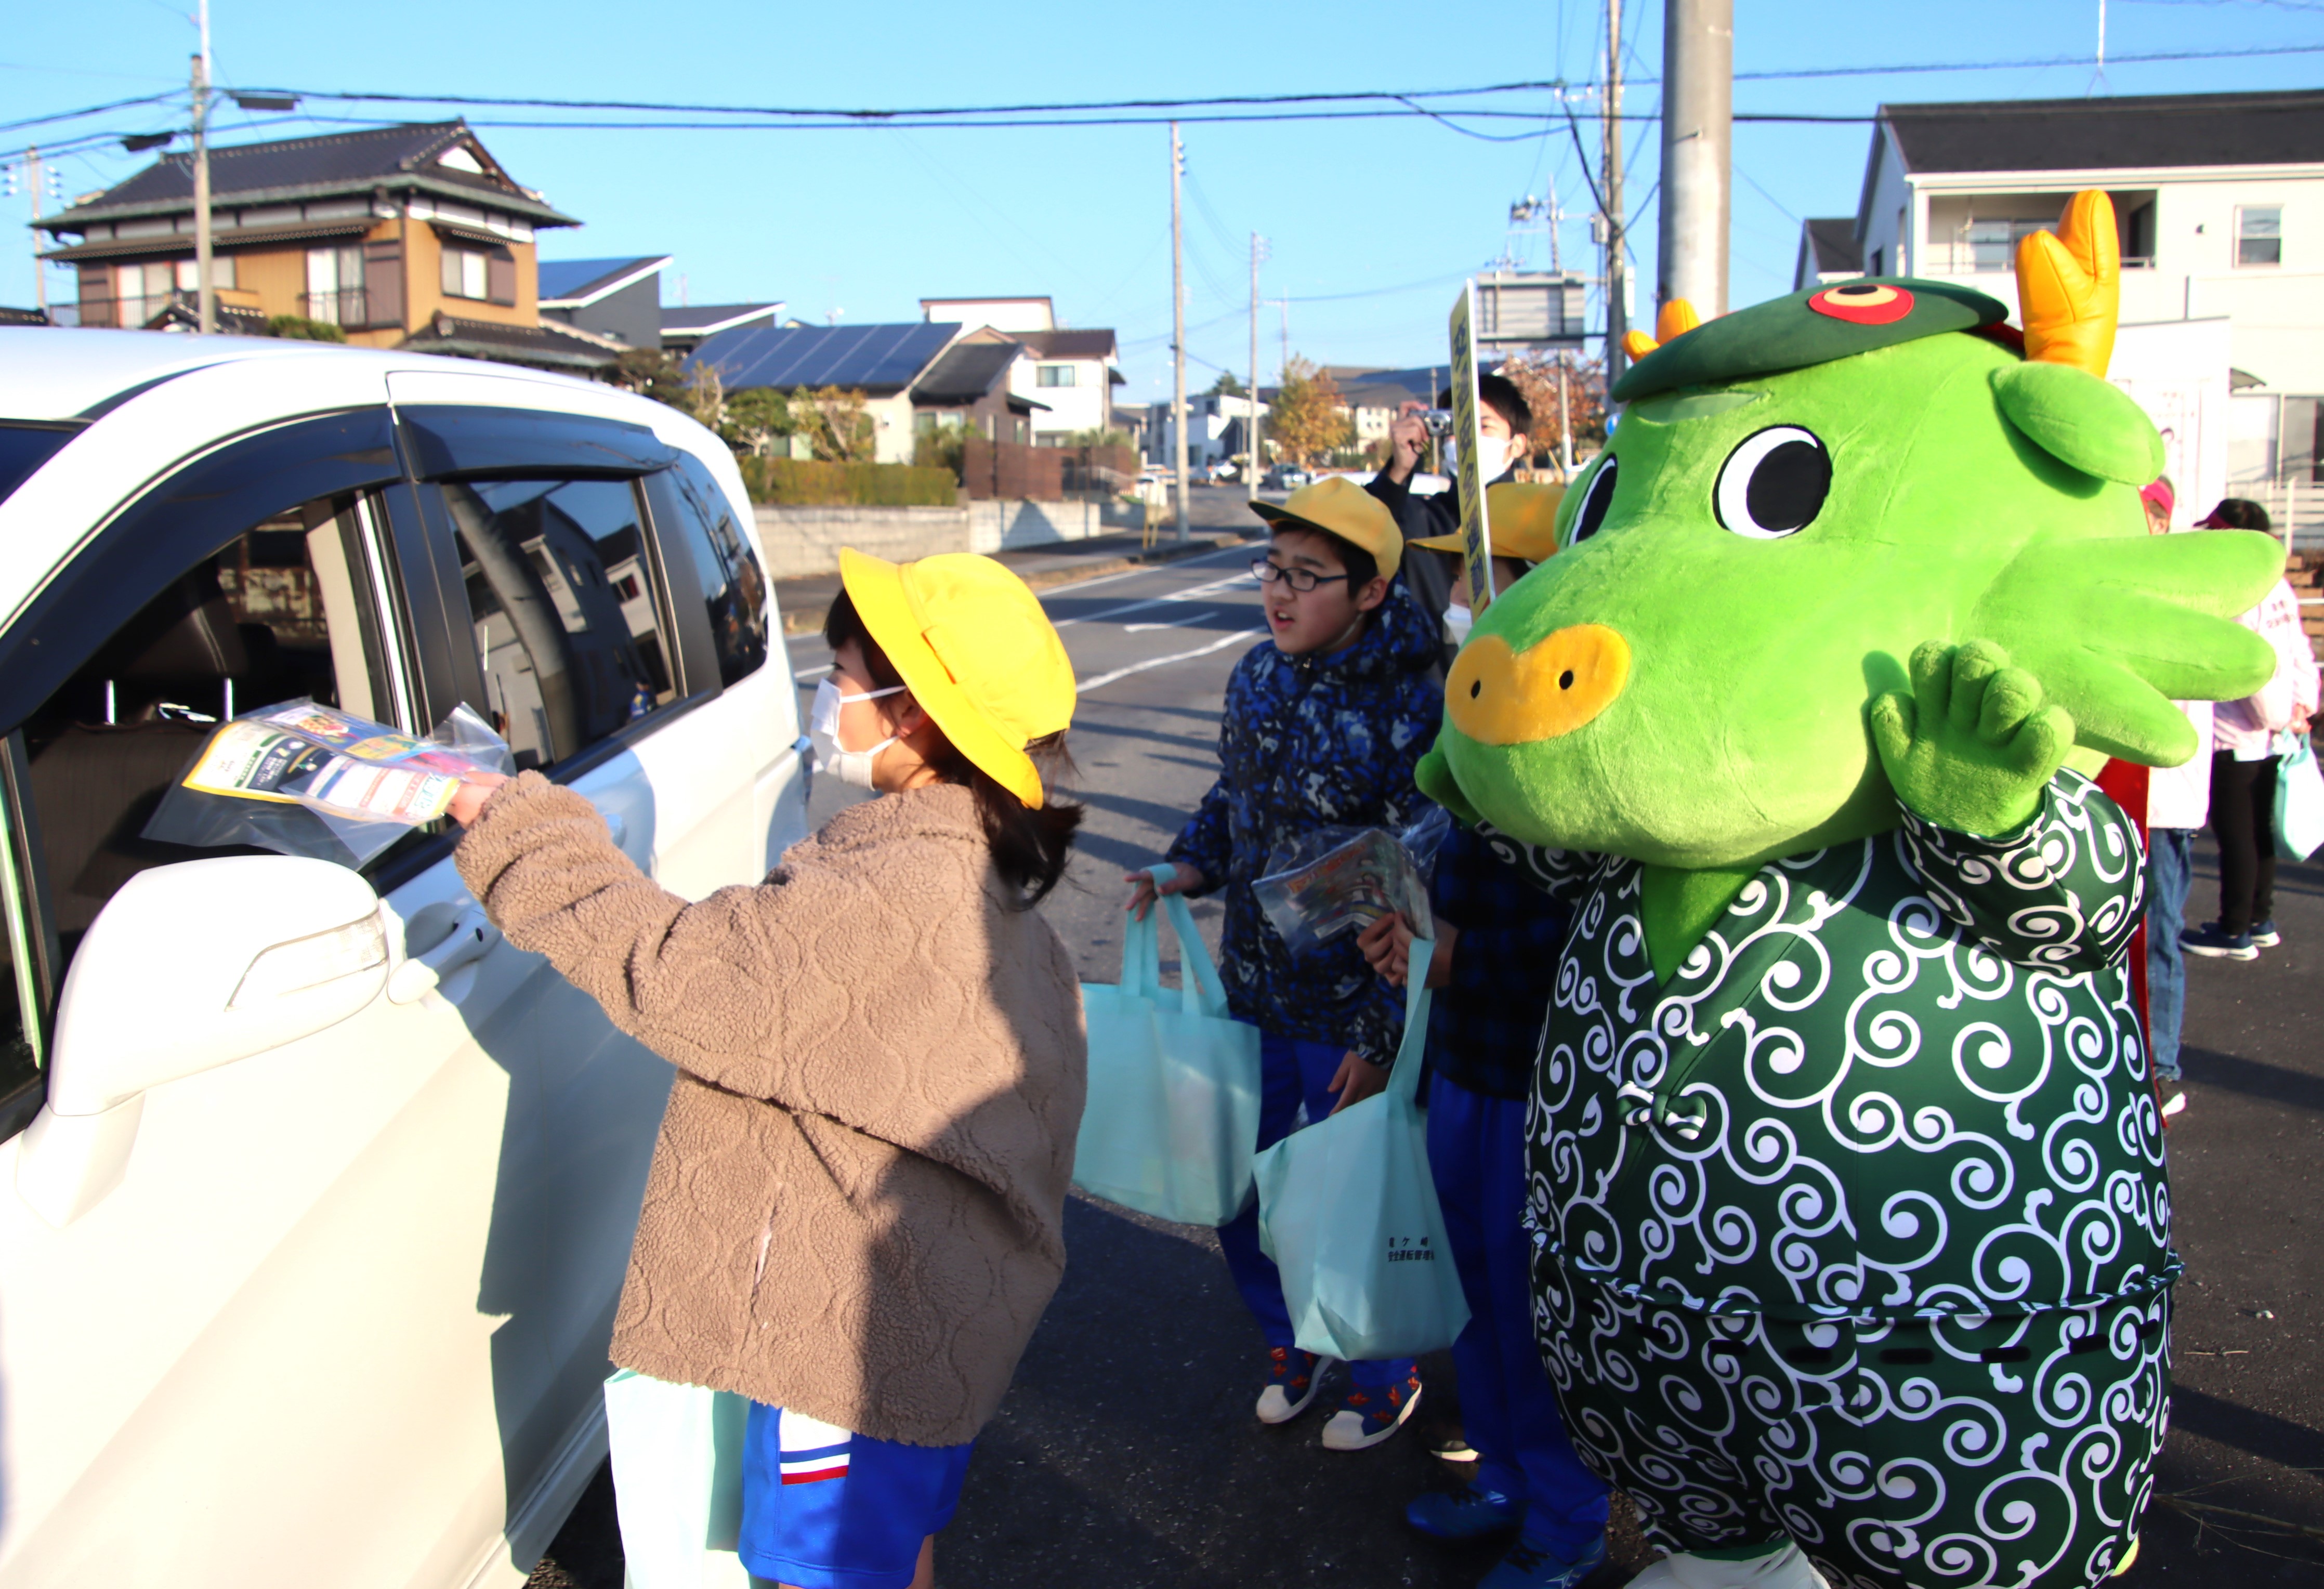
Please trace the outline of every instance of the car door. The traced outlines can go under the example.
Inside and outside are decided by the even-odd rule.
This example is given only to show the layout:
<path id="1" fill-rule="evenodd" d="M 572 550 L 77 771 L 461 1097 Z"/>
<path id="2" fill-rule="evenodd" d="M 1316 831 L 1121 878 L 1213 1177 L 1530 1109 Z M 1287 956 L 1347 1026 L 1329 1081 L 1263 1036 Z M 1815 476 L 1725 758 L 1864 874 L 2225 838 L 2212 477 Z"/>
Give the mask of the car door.
<path id="1" fill-rule="evenodd" d="M 339 1023 L 146 1092 L 95 1117 L 42 1113 L 0 1150 L 0 1325 L 8 1487 L 0 1584 L 215 1584 L 465 1583 L 515 1569 L 503 1530 L 524 1494 L 508 1483 L 493 1347 L 503 1321 L 478 1306 L 498 1212 L 511 1077 L 473 1039 L 526 984 L 517 966 L 454 968 L 432 997 L 372 1001 Z M 406 555 L 419 545 L 388 410 L 381 406 L 233 439 L 170 475 L 102 527 L 0 640 L 10 829 L 22 854 L 11 921 L 48 967 L 36 991 L 52 1092 L 110 1058 L 71 1039 L 73 1007 L 140 1009 L 172 981 L 167 939 L 153 964 L 73 978 L 76 956 L 133 903 L 132 882 L 206 855 L 141 838 L 146 812 L 206 732 L 199 717 L 307 694 L 413 729 L 437 715 L 424 661 L 445 646 L 440 617 L 409 597 L 435 574 Z M 420 834 L 371 868 L 393 970 L 403 975 L 407 928 L 458 886 L 445 840 Z M 162 1001 L 151 1017 L 194 1026 L 211 1011 Z M 182 921 L 189 956 L 207 926 L 198 908 Z M 595 1458 L 584 1437 L 573 1458 L 576 1485 Z"/>

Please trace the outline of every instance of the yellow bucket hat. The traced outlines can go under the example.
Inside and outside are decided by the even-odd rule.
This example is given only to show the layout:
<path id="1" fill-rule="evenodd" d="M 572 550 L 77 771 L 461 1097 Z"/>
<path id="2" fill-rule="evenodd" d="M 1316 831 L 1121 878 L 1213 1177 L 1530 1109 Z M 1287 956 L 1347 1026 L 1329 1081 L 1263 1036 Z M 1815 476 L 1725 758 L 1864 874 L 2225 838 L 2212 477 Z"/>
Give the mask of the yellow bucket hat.
<path id="1" fill-rule="evenodd" d="M 1566 487 L 1561 485 L 1510 482 L 1490 486 L 1486 494 L 1494 555 L 1539 564 L 1557 551 L 1554 523 Z M 1458 533 L 1416 540 L 1409 543 L 1415 547 L 1458 554 L 1465 552 L 1463 539 Z"/>
<path id="2" fill-rule="evenodd" d="M 1045 804 L 1040 776 L 1024 749 L 1029 742 L 1066 729 L 1077 697 L 1073 667 L 1055 628 L 1024 581 L 993 559 L 975 554 L 939 554 L 900 565 L 844 548 L 840 554 L 842 582 L 870 634 L 888 658 L 918 703 L 965 757 L 1033 808 Z"/>
<path id="3" fill-rule="evenodd" d="M 1292 493 L 1281 505 L 1255 501 L 1251 510 L 1273 527 L 1318 529 L 1352 543 L 1372 555 L 1380 575 L 1393 579 L 1399 567 L 1405 542 L 1394 518 L 1385 505 L 1345 476 L 1331 476 Z"/>

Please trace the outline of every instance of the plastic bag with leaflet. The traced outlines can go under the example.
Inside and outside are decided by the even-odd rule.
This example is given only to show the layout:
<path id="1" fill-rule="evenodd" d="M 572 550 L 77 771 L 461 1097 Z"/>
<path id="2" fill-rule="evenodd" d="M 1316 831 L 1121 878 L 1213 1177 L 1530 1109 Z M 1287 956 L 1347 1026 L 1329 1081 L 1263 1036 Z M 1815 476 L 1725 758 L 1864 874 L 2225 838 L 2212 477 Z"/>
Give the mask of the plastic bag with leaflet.
<path id="1" fill-rule="evenodd" d="M 420 738 L 304 697 L 260 708 L 221 724 L 161 801 L 143 836 L 190 846 L 248 845 L 359 867 L 413 828 L 442 816 L 464 778 L 478 772 L 513 774 L 515 765 L 504 742 L 468 707 L 459 706 L 432 734 Z"/>
<path id="2" fill-rule="evenodd" d="M 1267 917 L 1295 957 L 1305 956 L 1342 933 L 1361 929 L 1388 913 L 1399 912 L 1418 931 L 1433 920 L 1427 898 L 1436 854 L 1451 825 L 1443 808 L 1432 807 L 1400 834 L 1378 827 L 1323 827 L 1305 832 L 1277 846 L 1268 858 L 1268 872 L 1254 883 L 1254 893 Z"/>

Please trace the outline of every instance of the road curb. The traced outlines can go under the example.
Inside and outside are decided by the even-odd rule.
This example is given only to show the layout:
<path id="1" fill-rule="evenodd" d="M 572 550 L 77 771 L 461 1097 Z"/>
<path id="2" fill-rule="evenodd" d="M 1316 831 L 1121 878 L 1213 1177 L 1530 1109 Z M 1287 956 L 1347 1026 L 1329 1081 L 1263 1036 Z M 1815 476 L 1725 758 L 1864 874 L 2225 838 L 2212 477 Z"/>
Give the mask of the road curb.
<path id="1" fill-rule="evenodd" d="M 1022 576 L 1028 587 L 1037 590 L 1054 588 L 1114 573 L 1163 566 L 1188 558 L 1205 554 L 1242 542 L 1248 538 L 1230 531 L 1191 535 L 1184 546 L 1175 542 L 1134 555 L 1105 559 L 1084 566 L 1040 570 Z M 786 636 L 821 631 L 827 609 L 827 602 L 810 611 L 783 607 L 783 626 Z"/>

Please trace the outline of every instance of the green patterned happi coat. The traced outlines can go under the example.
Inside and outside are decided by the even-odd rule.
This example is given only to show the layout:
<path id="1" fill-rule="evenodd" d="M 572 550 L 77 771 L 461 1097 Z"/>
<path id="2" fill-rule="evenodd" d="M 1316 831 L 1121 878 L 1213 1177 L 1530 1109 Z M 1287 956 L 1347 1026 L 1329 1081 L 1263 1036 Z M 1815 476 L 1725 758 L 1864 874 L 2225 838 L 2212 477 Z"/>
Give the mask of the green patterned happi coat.
<path id="1" fill-rule="evenodd" d="M 1656 986 L 1641 924 L 1638 863 L 1494 844 L 1577 907 L 1543 1039 L 1527 1122 L 1537 1337 L 1577 1446 L 1590 1464 L 1632 1497 L 1650 1537 L 1674 1550 L 1738 1547 L 1792 1535 L 1834 1585 L 2095 1584 L 2123 1561 L 2134 1538 L 2168 1415 L 2168 1290 L 2176 1275 L 2158 1113 L 2122 960 L 2142 908 L 2137 831 L 2087 778 L 2061 771 L 2020 834 L 1987 841 L 1924 824 L 1765 864 L 1666 984 Z"/>

